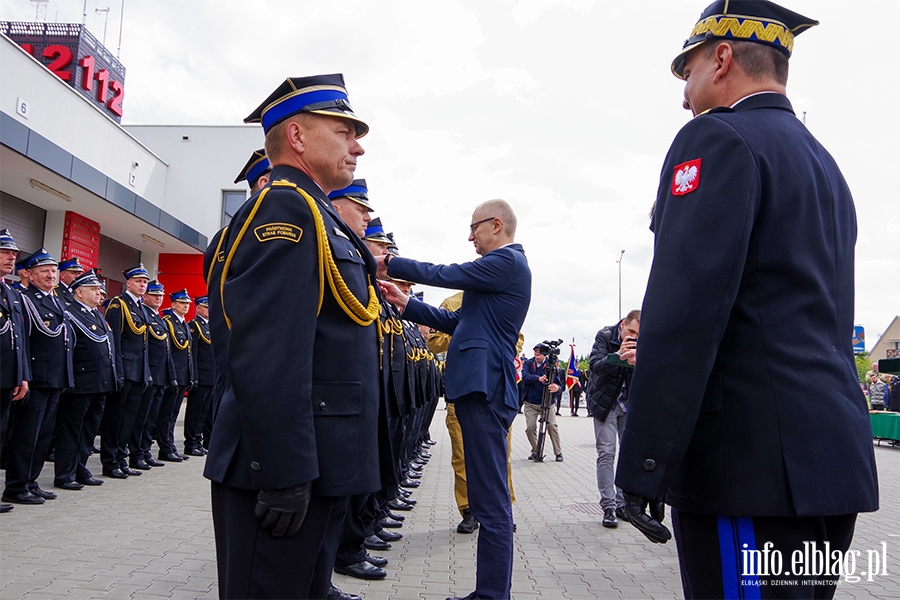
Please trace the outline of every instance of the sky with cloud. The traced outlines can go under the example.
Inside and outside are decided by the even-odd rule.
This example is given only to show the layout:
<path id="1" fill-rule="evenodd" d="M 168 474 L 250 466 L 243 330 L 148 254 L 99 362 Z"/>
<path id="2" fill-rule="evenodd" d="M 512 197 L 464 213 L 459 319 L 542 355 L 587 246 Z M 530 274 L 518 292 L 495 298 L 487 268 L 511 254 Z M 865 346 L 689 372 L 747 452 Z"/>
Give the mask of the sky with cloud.
<path id="1" fill-rule="evenodd" d="M 125 0 L 120 61 L 127 67 L 124 123 L 165 124 L 239 124 L 285 77 L 343 72 L 355 112 L 370 124 L 356 176 L 367 179 L 373 204 L 405 256 L 433 262 L 465 262 L 475 256 L 467 237 L 472 208 L 481 201 L 499 197 L 511 202 L 520 220 L 517 240 L 524 245 L 534 276 L 533 299 L 524 330 L 528 347 L 545 338 L 575 340 L 578 354 L 588 354 L 596 330 L 618 320 L 618 265 L 621 249 L 622 311 L 640 307 L 652 259 L 653 240 L 648 221 L 667 147 L 691 114 L 681 108 L 683 83 L 670 74 L 669 66 L 705 6 L 706 0 L 611 1 L 607 0 L 308 1 L 303 0 Z M 796 110 L 840 165 L 856 199 L 858 217 L 856 323 L 865 326 L 869 348 L 900 310 L 900 194 L 896 179 L 900 167 L 897 63 L 900 56 L 891 34 L 877 34 L 877 25 L 900 22 L 900 1 L 876 0 L 865 4 L 865 16 L 854 11 L 861 5 L 845 0 L 790 0 L 783 4 L 822 23 L 796 39 L 787 92 Z M 89 30 L 102 40 L 105 14 L 94 11 L 109 7 L 106 48 L 117 49 L 122 0 L 49 0 L 47 20 L 80 23 L 85 5 Z M 34 20 L 35 6 L 27 0 L 0 0 L 0 20 Z M 428 301 L 437 305 L 450 292 L 424 287 Z"/>

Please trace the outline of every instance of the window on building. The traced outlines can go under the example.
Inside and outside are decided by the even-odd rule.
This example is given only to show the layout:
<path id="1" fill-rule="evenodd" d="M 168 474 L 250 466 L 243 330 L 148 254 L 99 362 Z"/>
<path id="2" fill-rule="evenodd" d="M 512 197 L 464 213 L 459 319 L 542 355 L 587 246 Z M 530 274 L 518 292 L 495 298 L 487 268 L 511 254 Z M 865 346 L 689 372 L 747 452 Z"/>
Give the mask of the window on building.
<path id="1" fill-rule="evenodd" d="M 233 191 L 223 190 L 222 197 L 222 212 L 221 227 L 228 226 L 234 215 L 245 201 L 247 196 L 245 191 Z"/>

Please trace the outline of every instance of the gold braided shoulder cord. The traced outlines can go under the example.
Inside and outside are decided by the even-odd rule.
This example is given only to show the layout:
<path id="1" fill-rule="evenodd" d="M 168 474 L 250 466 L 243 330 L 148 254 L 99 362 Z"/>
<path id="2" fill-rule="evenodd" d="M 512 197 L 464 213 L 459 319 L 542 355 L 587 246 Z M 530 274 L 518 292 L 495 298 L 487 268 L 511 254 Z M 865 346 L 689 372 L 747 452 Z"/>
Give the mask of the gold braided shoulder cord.
<path id="1" fill-rule="evenodd" d="M 310 208 L 316 227 L 320 272 L 324 271 L 333 294 L 339 306 L 353 321 L 362 326 L 368 326 L 380 316 L 380 305 L 373 285 L 370 280 L 367 287 L 369 296 L 367 306 L 363 306 L 348 287 L 342 277 L 337 266 L 334 261 L 323 220 L 314 199 L 303 190 L 297 187 L 296 190 L 303 196 Z M 320 293 L 319 310 L 321 310 L 322 298 Z M 327 269 L 322 268 L 327 265 Z"/>
<path id="2" fill-rule="evenodd" d="M 217 262 L 218 255 L 221 250 L 223 243 L 228 231 L 227 225 L 222 231 L 222 233 L 219 238 L 215 252 L 211 261 L 210 266 L 206 278 L 207 284 L 209 284 L 211 279 L 214 268 Z"/>
<path id="3" fill-rule="evenodd" d="M 161 335 L 158 335 L 153 327 L 148 323 L 146 326 L 150 335 L 154 338 L 160 341 L 167 339 L 168 337 L 165 332 Z"/>
<path id="4" fill-rule="evenodd" d="M 195 321 L 195 327 L 196 327 L 199 338 L 204 342 L 211 345 L 211 341 L 210 338 L 206 337 L 204 334 L 202 329 L 199 324 Z"/>
<path id="5" fill-rule="evenodd" d="M 174 327 L 173 322 L 173 318 L 171 317 L 165 319 L 166 322 L 171 333 L 171 338 L 172 342 L 176 349 L 183 351 L 188 348 L 189 344 L 189 339 L 186 339 L 183 343 L 179 343 L 177 337 Z"/>
<path id="6" fill-rule="evenodd" d="M 144 335 L 147 328 L 147 323 L 139 327 L 135 324 L 131 316 L 130 309 L 126 306 L 126 302 L 120 300 L 120 304 L 122 312 L 123 312 L 124 320 L 128 325 L 131 331 L 136 335 Z"/>

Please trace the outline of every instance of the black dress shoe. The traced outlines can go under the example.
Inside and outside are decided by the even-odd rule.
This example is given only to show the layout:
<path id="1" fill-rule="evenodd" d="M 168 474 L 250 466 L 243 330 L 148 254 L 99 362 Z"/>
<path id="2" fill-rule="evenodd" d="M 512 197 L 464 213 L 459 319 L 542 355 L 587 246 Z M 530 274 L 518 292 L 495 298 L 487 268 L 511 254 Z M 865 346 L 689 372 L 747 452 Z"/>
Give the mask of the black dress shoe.
<path id="1" fill-rule="evenodd" d="M 372 535 L 365 538 L 363 543 L 363 547 L 369 550 L 385 551 L 391 549 L 391 544 L 381 539 L 377 535 Z"/>
<path id="2" fill-rule="evenodd" d="M 413 471 L 420 472 L 423 470 L 424 466 L 420 464 L 413 462 L 409 464 L 409 469 Z"/>
<path id="3" fill-rule="evenodd" d="M 400 483 L 400 487 L 409 488 L 416 488 L 420 486 L 420 483 L 417 481 L 412 479 L 406 478 Z"/>
<path id="4" fill-rule="evenodd" d="M 180 457 L 183 461 L 189 460 L 190 459 L 190 455 L 180 454 L 176 452 L 175 454 Z"/>
<path id="5" fill-rule="evenodd" d="M 402 498 L 398 498 L 399 501 L 410 505 L 414 506 L 417 504 L 417 500 L 413 498 L 410 497 L 410 494 L 404 494 Z M 400 490 L 403 492 L 407 492 L 409 490 Z"/>
<path id="6" fill-rule="evenodd" d="M 406 476 L 410 479 L 420 479 L 422 476 L 421 472 L 413 471 L 415 470 L 410 470 Z"/>
<path id="7" fill-rule="evenodd" d="M 45 502 L 44 498 L 33 494 L 27 490 L 18 494 L 12 495 L 2 494 L 2 501 L 4 502 L 22 504 L 28 504 L 33 505 L 42 504 Z"/>
<path id="8" fill-rule="evenodd" d="M 388 517 L 383 517 L 379 522 L 383 528 L 390 528 L 392 529 L 401 528 L 403 524 L 399 521 Z"/>
<path id="9" fill-rule="evenodd" d="M 389 502 L 386 506 L 392 511 L 411 511 L 414 507 L 410 504 L 396 499 Z"/>
<path id="10" fill-rule="evenodd" d="M 469 510 L 465 510 L 463 516 L 463 520 L 457 525 L 457 533 L 472 534 L 479 526 L 479 524 Z"/>
<path id="11" fill-rule="evenodd" d="M 376 567 L 380 568 L 385 566 L 389 563 L 388 559 L 380 556 L 373 556 L 366 552 L 365 557 L 366 562 L 371 564 Z"/>
<path id="12" fill-rule="evenodd" d="M 153 467 L 143 459 L 138 459 L 129 463 L 129 467 L 132 469 L 149 470 Z"/>
<path id="13" fill-rule="evenodd" d="M 129 476 L 121 470 L 117 468 L 110 470 L 103 470 L 102 475 L 106 477 L 118 479 L 125 479 Z"/>
<path id="14" fill-rule="evenodd" d="M 4 513 L 9 512 L 14 508 L 12 504 L 0 504 L 0 513 Z"/>
<path id="15" fill-rule="evenodd" d="M 34 495 L 42 498 L 45 500 L 52 500 L 57 498 L 57 494 L 53 492 L 44 490 L 37 486 L 29 487 L 29 491 Z"/>
<path id="16" fill-rule="evenodd" d="M 418 455 L 421 459 L 426 460 L 426 461 L 432 457 L 433 456 L 429 453 L 425 451 L 422 451 L 418 453 Z"/>
<path id="17" fill-rule="evenodd" d="M 473 591 L 473 592 L 466 596 L 462 597 L 449 597 L 445 600 L 477 600 L 478 596 L 477 598 L 476 592 Z"/>
<path id="18" fill-rule="evenodd" d="M 123 473 L 129 476 L 141 476 L 143 473 L 140 471 L 131 468 L 127 466 L 123 466 L 119 468 Z"/>
<path id="19" fill-rule="evenodd" d="M 151 467 L 162 467 L 166 464 L 162 462 L 155 459 L 151 457 L 147 457 L 143 460 Z"/>
<path id="20" fill-rule="evenodd" d="M 386 511 L 386 518 L 392 519 L 396 521 L 401 522 L 405 520 L 405 516 L 395 514 L 389 511 Z"/>
<path id="21" fill-rule="evenodd" d="M 402 534 L 398 532 L 392 532 L 385 529 L 381 529 L 374 535 L 383 541 L 388 542 L 393 542 L 398 541 L 403 538 Z"/>
<path id="22" fill-rule="evenodd" d="M 86 486 L 99 486 L 104 484 L 103 480 L 97 479 L 93 477 L 89 477 L 78 482 Z"/>
<path id="23" fill-rule="evenodd" d="M 171 452 L 173 453 L 161 454 L 157 457 L 160 461 L 175 462 L 183 462 L 183 457 L 176 452 Z"/>
<path id="24" fill-rule="evenodd" d="M 326 600 L 361 600 L 361 597 L 357 595 L 344 592 L 338 588 L 333 585 L 331 585 L 329 590 L 326 595 Z"/>
<path id="25" fill-rule="evenodd" d="M 98 454 L 101 452 L 99 448 L 95 446 L 92 446 L 91 450 L 91 454 Z"/>
<path id="26" fill-rule="evenodd" d="M 185 449 L 184 454 L 184 455 L 195 456 L 204 456 L 205 454 L 203 451 L 197 448 L 191 448 L 189 449 Z"/>
<path id="27" fill-rule="evenodd" d="M 357 578 L 367 580 L 378 580 L 386 578 L 386 571 L 375 566 L 364 560 L 344 567 L 335 566 L 335 572 Z"/>
<path id="28" fill-rule="evenodd" d="M 84 488 L 84 484 L 73 481 L 69 481 L 59 484 L 54 484 L 55 487 L 62 489 L 75 491 L 76 490 L 80 490 Z"/>
<path id="29" fill-rule="evenodd" d="M 602 523 L 603 527 L 610 528 L 616 528 L 618 525 L 618 521 L 615 510 L 612 508 L 605 508 L 604 511 L 604 518 L 602 519 Z"/>
<path id="30" fill-rule="evenodd" d="M 617 518 L 621 521 L 630 522 L 630 520 L 624 507 L 625 506 L 621 506 L 616 508 L 615 513 Z"/>

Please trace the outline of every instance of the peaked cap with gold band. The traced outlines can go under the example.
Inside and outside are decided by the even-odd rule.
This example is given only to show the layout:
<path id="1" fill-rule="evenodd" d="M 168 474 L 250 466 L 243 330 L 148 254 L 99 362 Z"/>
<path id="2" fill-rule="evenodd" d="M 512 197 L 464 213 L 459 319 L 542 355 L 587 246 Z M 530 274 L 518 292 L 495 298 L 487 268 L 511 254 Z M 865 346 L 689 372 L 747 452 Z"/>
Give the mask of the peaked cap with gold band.
<path id="1" fill-rule="evenodd" d="M 250 115 L 244 119 L 244 123 L 261 123 L 266 133 L 276 124 L 294 115 L 301 113 L 309 113 L 349 119 L 354 122 L 357 139 L 368 133 L 368 125 L 355 115 L 349 103 L 347 91 L 344 84 L 343 74 L 335 74 L 288 78 Z"/>
<path id="2" fill-rule="evenodd" d="M 683 72 L 688 53 L 707 41 L 715 39 L 726 39 L 750 41 L 772 46 L 783 52 L 790 58 L 795 36 L 820 23 L 814 20 L 789 10 L 768 0 L 716 0 L 704 10 L 689 37 L 684 43 L 682 51 L 675 58 L 671 67 L 673 74 L 680 79 L 684 79 Z"/>
<path id="3" fill-rule="evenodd" d="M 365 207 L 369 212 L 373 212 L 374 210 L 369 203 L 367 193 L 367 187 L 365 179 L 354 179 L 350 185 L 340 190 L 336 190 L 328 194 L 329 199 L 333 200 L 345 197 Z"/>
<path id="4" fill-rule="evenodd" d="M 252 189 L 259 178 L 263 175 L 271 170 L 271 166 L 264 149 L 260 149 L 253 152 L 251 156 L 234 181 L 235 185 L 241 181 L 246 180 Z"/>

